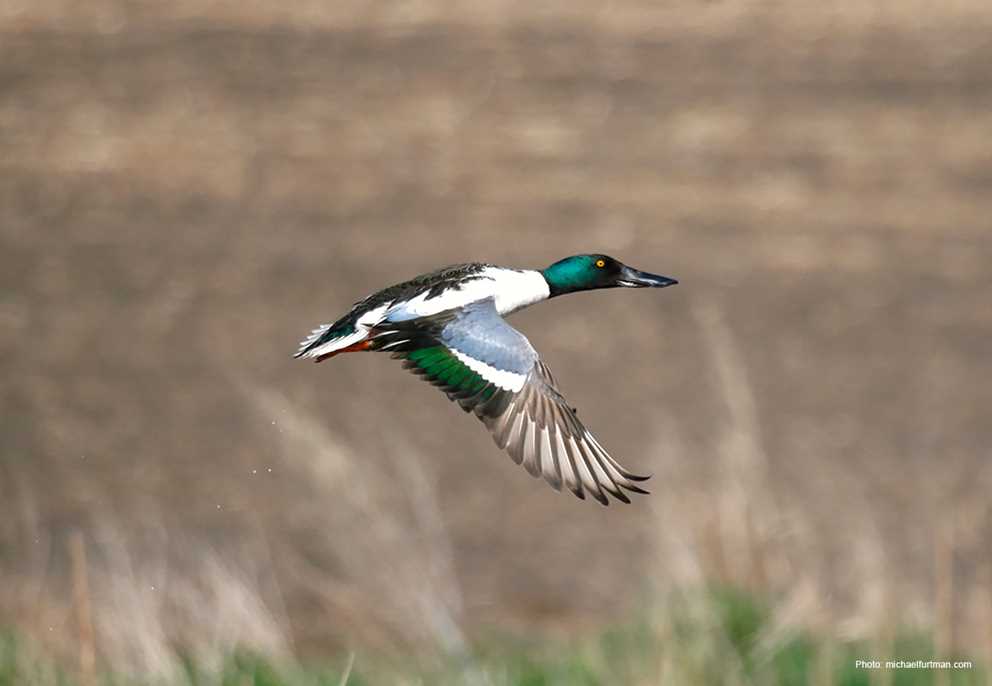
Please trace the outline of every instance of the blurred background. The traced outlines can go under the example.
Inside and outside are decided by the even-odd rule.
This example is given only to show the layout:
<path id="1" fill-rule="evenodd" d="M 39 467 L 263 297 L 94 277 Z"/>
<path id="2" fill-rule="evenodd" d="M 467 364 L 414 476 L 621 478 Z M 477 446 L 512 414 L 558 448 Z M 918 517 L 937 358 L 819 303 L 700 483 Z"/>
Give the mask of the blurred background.
<path id="1" fill-rule="evenodd" d="M 898 626 L 929 632 L 937 652 L 992 656 L 992 421 L 992 226 L 992 11 L 984 0 L 859 2 L 520 0 L 361 2 L 4 0 L 0 19 L 0 625 L 72 669 L 165 674 L 188 654 L 209 662 L 238 647 L 290 660 L 349 654 L 463 654 L 492 633 L 532 640 L 578 640 L 645 615 L 664 616 L 674 597 L 716 584 L 768 600 L 765 643 L 794 631 L 871 642 L 881 660 Z M 514 316 L 604 446 L 634 471 L 652 473 L 652 495 L 609 509 L 554 492 L 511 463 L 480 426 L 386 356 L 350 355 L 316 366 L 290 359 L 299 339 L 370 292 L 445 264 L 475 260 L 538 269 L 568 254 L 594 250 L 682 281 L 665 292 L 600 291 L 553 301 Z"/>

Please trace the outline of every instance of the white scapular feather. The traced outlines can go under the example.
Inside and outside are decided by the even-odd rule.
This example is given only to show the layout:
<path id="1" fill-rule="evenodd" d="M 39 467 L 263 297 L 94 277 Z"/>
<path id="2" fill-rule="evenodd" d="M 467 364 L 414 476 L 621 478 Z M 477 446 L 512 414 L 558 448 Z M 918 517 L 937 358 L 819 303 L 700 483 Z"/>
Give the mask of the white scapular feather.
<path id="1" fill-rule="evenodd" d="M 489 267 L 464 283 L 447 289 L 439 295 L 429 297 L 428 290 L 406 301 L 395 302 L 386 316 L 389 320 L 398 321 L 433 315 L 445 311 L 462 307 L 492 297 L 499 315 L 505 315 L 548 298 L 550 294 L 548 284 L 540 272 L 529 270 L 517 270 Z"/>

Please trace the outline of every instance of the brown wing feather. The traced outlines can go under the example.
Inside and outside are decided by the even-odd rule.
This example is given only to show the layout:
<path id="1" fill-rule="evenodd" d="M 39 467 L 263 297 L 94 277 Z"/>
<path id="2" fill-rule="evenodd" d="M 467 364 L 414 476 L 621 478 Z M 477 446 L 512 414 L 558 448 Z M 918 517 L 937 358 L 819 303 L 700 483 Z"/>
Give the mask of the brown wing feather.
<path id="1" fill-rule="evenodd" d="M 490 336 L 519 337 L 524 362 L 513 372 L 526 377 L 521 388 L 515 392 L 501 387 L 490 377 L 469 368 L 445 342 L 445 332 L 458 322 L 459 312 L 446 312 L 431 317 L 382 325 L 374 331 L 373 348 L 393 352 L 393 356 L 404 359 L 404 366 L 439 388 L 466 411 L 475 414 L 491 432 L 497 445 L 534 477 L 543 477 L 556 491 L 564 486 L 582 500 L 588 494 L 605 506 L 609 503 L 608 495 L 628 504 L 630 500 L 625 492 L 648 493 L 636 484 L 647 479 L 629 472 L 608 454 L 583 425 L 559 391 L 550 371 L 525 339 L 493 311 L 498 323 L 486 322 Z M 471 331 L 458 331 L 463 339 L 471 337 Z"/>
<path id="2" fill-rule="evenodd" d="M 512 395 L 503 413 L 497 416 L 479 416 L 493 435 L 498 446 L 506 450 L 515 462 L 523 465 L 532 476 L 542 477 L 558 491 L 563 484 L 581 499 L 587 493 L 604 505 L 608 504 L 607 494 L 629 504 L 629 498 L 623 489 L 636 493 L 647 493 L 635 483 L 649 478 L 636 475 L 626 470 L 608 454 L 583 425 L 555 386 L 549 370 L 543 363 L 538 362 L 520 391 Z"/>

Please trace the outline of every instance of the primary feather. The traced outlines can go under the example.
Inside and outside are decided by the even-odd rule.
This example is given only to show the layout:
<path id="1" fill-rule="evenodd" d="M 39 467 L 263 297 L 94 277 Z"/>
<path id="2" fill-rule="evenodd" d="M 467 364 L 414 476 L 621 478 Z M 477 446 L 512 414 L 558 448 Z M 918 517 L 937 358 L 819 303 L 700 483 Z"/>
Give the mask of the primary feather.
<path id="1" fill-rule="evenodd" d="M 607 494 L 627 503 L 629 499 L 622 489 L 637 493 L 646 493 L 635 483 L 647 479 L 628 472 L 609 455 L 583 425 L 561 394 L 551 374 L 527 339 L 500 316 L 492 299 L 487 299 L 454 311 L 449 310 L 427 318 L 380 324 L 374 333 L 372 349 L 393 350 L 394 356 L 405 360 L 404 366 L 438 386 L 465 410 L 474 413 L 492 433 L 496 443 L 533 476 L 542 477 L 558 491 L 564 483 L 579 499 L 587 494 L 607 505 Z"/>

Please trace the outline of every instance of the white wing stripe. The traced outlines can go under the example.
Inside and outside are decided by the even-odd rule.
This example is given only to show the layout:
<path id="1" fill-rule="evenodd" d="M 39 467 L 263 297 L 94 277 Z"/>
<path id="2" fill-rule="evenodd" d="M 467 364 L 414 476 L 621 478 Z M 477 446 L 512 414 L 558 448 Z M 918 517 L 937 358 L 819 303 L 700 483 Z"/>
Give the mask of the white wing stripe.
<path id="1" fill-rule="evenodd" d="M 457 359 L 491 383 L 506 391 L 517 392 L 522 389 L 526 380 L 526 375 L 497 369 L 452 347 L 451 349 Z"/>

